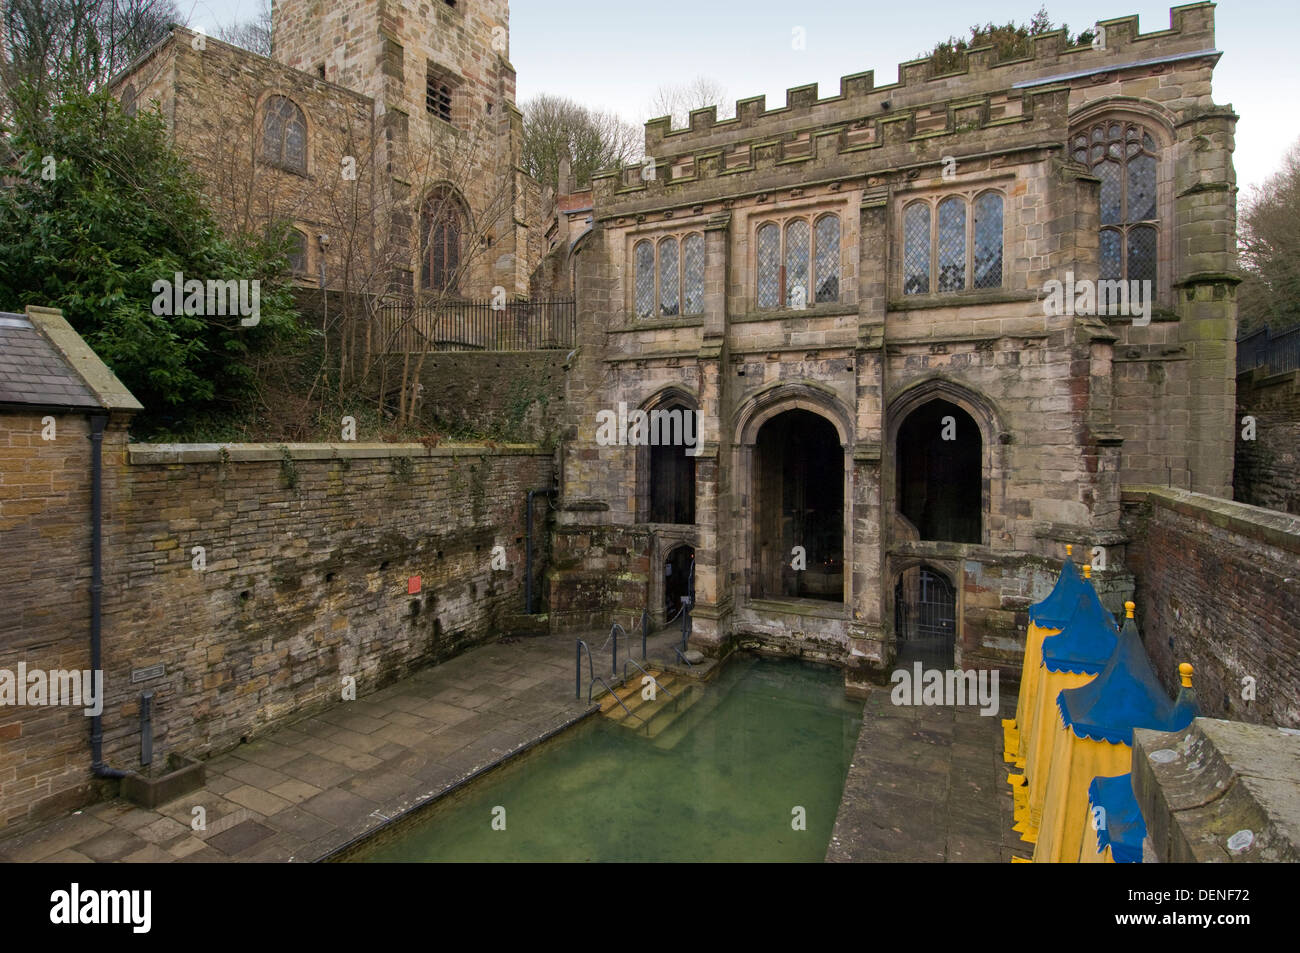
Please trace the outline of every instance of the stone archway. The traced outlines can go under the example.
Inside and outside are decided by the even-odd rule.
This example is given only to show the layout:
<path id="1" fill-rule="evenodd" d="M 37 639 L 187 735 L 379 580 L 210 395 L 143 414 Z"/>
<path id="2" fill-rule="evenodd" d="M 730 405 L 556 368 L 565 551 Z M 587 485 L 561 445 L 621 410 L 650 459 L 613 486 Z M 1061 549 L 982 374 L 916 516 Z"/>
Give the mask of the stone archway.
<path id="1" fill-rule="evenodd" d="M 844 602 L 845 502 L 844 456 L 834 426 L 824 417 L 798 407 L 778 414 L 767 420 L 757 432 L 751 477 L 751 508 L 754 528 L 750 596 L 763 599 L 815 599 Z"/>

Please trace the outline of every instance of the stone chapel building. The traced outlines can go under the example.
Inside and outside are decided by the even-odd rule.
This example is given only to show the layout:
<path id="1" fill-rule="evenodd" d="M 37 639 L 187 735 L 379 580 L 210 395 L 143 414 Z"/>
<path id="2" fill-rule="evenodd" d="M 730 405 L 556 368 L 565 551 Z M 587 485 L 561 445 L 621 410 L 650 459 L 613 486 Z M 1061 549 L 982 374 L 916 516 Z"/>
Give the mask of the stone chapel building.
<path id="1" fill-rule="evenodd" d="M 990 48 L 971 50 L 959 70 L 934 76 L 928 59 L 902 64 L 898 83 L 877 87 L 870 72 L 845 77 L 835 96 L 808 85 L 788 90 L 786 105 L 768 110 L 762 97 L 739 101 L 735 119 L 719 121 L 713 108 L 693 112 L 685 130 L 656 119 L 645 129 L 651 165 L 596 177 L 592 226 L 573 246 L 581 347 L 567 386 L 575 418 L 563 447 L 551 595 L 553 631 L 599 629 L 648 607 L 662 620 L 693 590 L 692 644 L 713 656 L 741 645 L 842 663 L 848 687 L 911 651 L 964 667 L 1019 667 L 1024 614 L 1073 543 L 1076 562 L 1097 562 L 1099 587 L 1115 603 L 1133 589 L 1120 522 L 1120 485 L 1160 483 L 1230 498 L 1234 439 L 1235 239 L 1234 113 L 1213 100 L 1214 4 L 1199 2 L 1172 9 L 1169 28 L 1141 34 L 1136 16 L 1104 21 L 1105 45 L 1066 48 L 1061 32 L 1034 37 L 1032 56 L 995 64 Z M 698 413 L 702 447 L 634 446 L 598 441 L 598 414 L 676 409 Z M 1048 284 L 1150 281 L 1149 316 L 1046 307 Z"/>

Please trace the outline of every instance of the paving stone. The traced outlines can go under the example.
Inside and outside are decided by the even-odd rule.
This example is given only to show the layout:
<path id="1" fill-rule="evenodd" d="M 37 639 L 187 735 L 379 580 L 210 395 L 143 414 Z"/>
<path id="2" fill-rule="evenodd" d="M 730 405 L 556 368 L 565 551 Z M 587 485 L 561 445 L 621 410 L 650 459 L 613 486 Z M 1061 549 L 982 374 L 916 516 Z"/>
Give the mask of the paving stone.
<path id="1" fill-rule="evenodd" d="M 65 849 L 43 859 L 42 862 L 47 863 L 96 863 L 93 859 L 83 854 L 71 849 Z"/>
<path id="2" fill-rule="evenodd" d="M 66 849 L 73 848 L 80 843 L 115 829 L 106 819 L 83 813 L 59 819 L 38 829 L 5 841 L 4 853 L 14 862 L 33 862 L 42 860 Z"/>
<path id="3" fill-rule="evenodd" d="M 145 847 L 148 842 L 126 830 L 114 829 L 77 844 L 75 849 L 97 862 L 116 861 Z"/>
<path id="4" fill-rule="evenodd" d="M 187 835 L 166 844 L 164 848 L 173 858 L 180 859 L 186 857 L 194 853 L 205 849 L 205 842 L 197 837 Z"/>
<path id="5" fill-rule="evenodd" d="M 268 792 L 249 785 L 245 785 L 230 792 L 226 795 L 228 799 L 263 815 L 271 815 L 277 813 L 290 803 L 286 800 Z"/>
<path id="6" fill-rule="evenodd" d="M 190 828 L 169 817 L 164 816 L 159 818 L 152 823 L 136 829 L 135 834 L 148 843 L 157 844 L 172 840 L 179 835 L 188 834 Z"/>
<path id="7" fill-rule="evenodd" d="M 216 849 L 230 856 L 235 856 L 250 848 L 275 833 L 272 829 L 255 821 L 247 820 L 221 833 L 207 839 L 206 846 Z"/>
<path id="8" fill-rule="evenodd" d="M 301 780 L 291 778 L 270 789 L 270 793 L 291 803 L 298 803 L 320 794 L 323 789 Z"/>
<path id="9" fill-rule="evenodd" d="M 259 740 L 253 743 L 236 748 L 232 755 L 241 759 L 271 768 L 277 768 L 281 765 L 298 757 L 300 753 L 292 746 L 277 743 L 271 740 Z"/>
<path id="10" fill-rule="evenodd" d="M 339 827 L 345 827 L 367 816 L 377 808 L 377 804 L 347 791 L 338 789 L 330 789 L 302 803 L 301 808 Z"/>
<path id="11" fill-rule="evenodd" d="M 276 785 L 284 783 L 288 778 L 285 774 L 278 770 L 254 763 L 246 762 L 232 768 L 226 772 L 226 776 L 252 786 L 268 790 Z"/>
<path id="12" fill-rule="evenodd" d="M 283 766 L 284 773 L 292 778 L 311 784 L 323 790 L 340 784 L 352 776 L 353 771 L 344 765 L 315 754 L 308 754 Z"/>
<path id="13" fill-rule="evenodd" d="M 173 861 L 174 857 L 157 845 L 150 843 L 123 858 L 124 863 L 168 863 Z"/>

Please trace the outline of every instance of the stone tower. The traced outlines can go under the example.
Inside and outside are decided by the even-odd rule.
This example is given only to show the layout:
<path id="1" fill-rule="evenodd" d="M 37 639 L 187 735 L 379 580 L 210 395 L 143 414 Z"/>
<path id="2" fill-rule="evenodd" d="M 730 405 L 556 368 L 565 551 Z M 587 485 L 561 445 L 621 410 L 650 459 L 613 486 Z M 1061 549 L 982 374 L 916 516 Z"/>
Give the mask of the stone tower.
<path id="1" fill-rule="evenodd" d="M 509 61 L 509 5 L 507 0 L 346 0 L 336 3 L 319 0 L 276 0 L 273 6 L 272 58 L 283 64 L 360 93 L 373 100 L 376 126 L 376 166 L 390 195 L 388 222 L 377 224 L 397 248 L 409 247 L 409 265 L 394 260 L 395 285 L 426 291 L 449 261 L 463 263 L 464 278 L 455 290 L 461 298 L 488 298 L 498 286 L 512 297 L 526 295 L 531 258 L 527 223 L 541 201 L 535 184 L 518 169 L 523 120 L 515 105 L 515 72 Z M 427 249 L 430 218 L 455 217 L 457 230 L 432 229 L 443 247 Z"/>

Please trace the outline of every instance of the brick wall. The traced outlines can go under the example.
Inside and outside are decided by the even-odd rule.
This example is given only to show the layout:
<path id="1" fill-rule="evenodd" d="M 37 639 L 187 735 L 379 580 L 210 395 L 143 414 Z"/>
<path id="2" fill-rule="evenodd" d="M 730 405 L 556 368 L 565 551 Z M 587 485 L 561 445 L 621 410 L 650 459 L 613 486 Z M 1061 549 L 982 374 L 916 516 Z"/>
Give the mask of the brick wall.
<path id="1" fill-rule="evenodd" d="M 1270 376 L 1255 370 L 1237 378 L 1237 433 L 1234 476 L 1234 498 L 1243 503 L 1300 515 L 1300 408 L 1300 370 Z M 1242 418 L 1248 415 L 1255 417 L 1255 440 L 1243 440 Z"/>
<path id="2" fill-rule="evenodd" d="M 120 769 L 139 768 L 139 694 L 154 691 L 155 761 L 172 752 L 205 756 L 341 699 L 342 678 L 355 676 L 358 696 L 509 629 L 523 602 L 526 492 L 552 484 L 552 458 L 532 446 L 329 445 L 198 447 L 129 446 L 120 427 L 105 438 L 104 604 L 103 629 L 105 761 Z M 59 441 L 41 444 L 39 415 L 0 415 L 0 617 L 0 667 L 87 668 L 89 634 L 89 457 L 85 418 L 59 418 Z M 38 821 L 92 798 L 87 721 L 78 709 L 0 708 L 0 826 Z M 163 677 L 132 684 L 131 671 L 163 664 Z M 492 550 L 504 546 L 507 569 L 492 569 Z M 193 568 L 197 546 L 204 546 L 205 570 Z M 407 593 L 411 576 L 421 576 L 420 593 Z"/>
<path id="3" fill-rule="evenodd" d="M 1194 685 L 1203 716 L 1300 728 L 1300 519 L 1233 502 L 1166 488 L 1142 488 L 1124 491 L 1125 524 L 1132 537 L 1127 558 L 1137 577 L 1137 616 L 1149 657 L 1171 696 L 1175 689 L 1177 664 L 1188 661 L 1195 667 Z M 1255 700 L 1243 699 L 1243 678 L 1255 679 Z"/>

